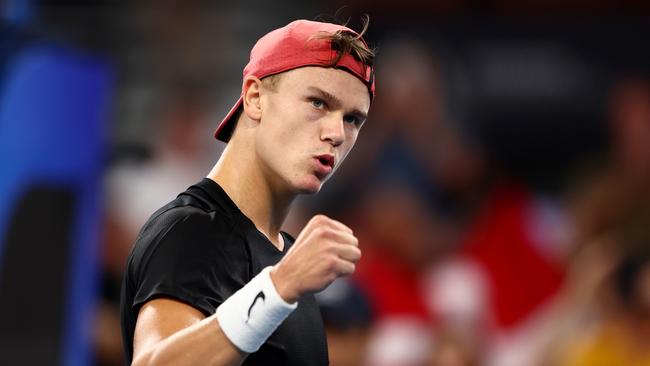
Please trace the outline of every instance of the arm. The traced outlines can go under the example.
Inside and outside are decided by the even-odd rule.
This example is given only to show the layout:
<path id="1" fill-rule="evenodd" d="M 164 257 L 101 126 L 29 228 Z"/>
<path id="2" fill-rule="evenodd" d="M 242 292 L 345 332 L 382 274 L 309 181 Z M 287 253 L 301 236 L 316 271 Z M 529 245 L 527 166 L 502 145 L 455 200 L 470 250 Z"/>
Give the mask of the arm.
<path id="1" fill-rule="evenodd" d="M 194 308 L 181 302 L 162 298 L 147 302 L 139 312 L 134 337 L 134 352 L 133 365 L 163 365 L 167 364 L 180 365 L 238 365 L 244 360 L 246 353 L 239 351 L 228 339 L 221 329 L 215 315 L 206 318 L 201 312 Z"/>
<path id="2" fill-rule="evenodd" d="M 239 349 L 219 326 L 218 313 L 207 318 L 199 311 L 190 306 L 177 301 L 165 299 L 156 299 L 146 303 L 139 312 L 134 337 L 134 365 L 164 364 L 183 365 L 238 365 L 244 360 L 247 354 Z M 291 303 L 297 301 L 302 294 L 323 289 L 338 277 L 351 274 L 361 254 L 358 248 L 358 241 L 347 226 L 320 215 L 314 217 L 305 227 L 298 237 L 294 245 L 280 263 L 273 267 L 269 275 L 278 295 L 285 301 Z"/>

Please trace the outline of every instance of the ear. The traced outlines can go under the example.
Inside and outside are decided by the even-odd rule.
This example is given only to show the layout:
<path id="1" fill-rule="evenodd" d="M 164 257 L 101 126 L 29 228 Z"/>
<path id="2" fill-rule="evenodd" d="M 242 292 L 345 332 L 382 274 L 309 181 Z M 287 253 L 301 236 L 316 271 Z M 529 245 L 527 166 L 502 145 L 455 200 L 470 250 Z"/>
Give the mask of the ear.
<path id="1" fill-rule="evenodd" d="M 252 121 L 260 121 L 262 113 L 261 103 L 262 83 L 260 79 L 254 76 L 248 76 L 244 79 L 242 88 L 243 92 L 243 104 L 244 112 Z"/>

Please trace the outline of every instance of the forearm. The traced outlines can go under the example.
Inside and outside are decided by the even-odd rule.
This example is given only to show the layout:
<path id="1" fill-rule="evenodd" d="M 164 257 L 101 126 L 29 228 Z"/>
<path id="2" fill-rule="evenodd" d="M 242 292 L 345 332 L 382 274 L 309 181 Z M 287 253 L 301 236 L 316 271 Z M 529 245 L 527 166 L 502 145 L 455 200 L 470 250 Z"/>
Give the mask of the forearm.
<path id="1" fill-rule="evenodd" d="M 139 353 L 133 361 L 132 365 L 211 365 L 220 366 L 241 364 L 247 355 L 235 347 L 223 332 L 215 315 L 213 315 L 205 319 L 175 333 Z"/>
<path id="2" fill-rule="evenodd" d="M 250 353 L 256 352 L 272 333 L 297 306 L 297 303 L 291 304 L 286 303 L 277 292 L 270 276 L 271 267 L 267 267 L 247 284 L 232 295 L 218 307 L 212 316 L 203 319 L 199 311 L 185 304 L 169 299 L 158 299 L 146 304 L 140 311 L 134 337 L 134 365 L 162 364 L 181 365 L 237 365 Z"/>

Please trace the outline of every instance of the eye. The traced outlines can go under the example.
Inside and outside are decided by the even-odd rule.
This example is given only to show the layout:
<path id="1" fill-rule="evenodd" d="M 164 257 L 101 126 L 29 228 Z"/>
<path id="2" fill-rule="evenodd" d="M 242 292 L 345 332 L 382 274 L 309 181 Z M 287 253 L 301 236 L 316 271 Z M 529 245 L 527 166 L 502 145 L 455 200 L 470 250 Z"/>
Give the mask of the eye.
<path id="1" fill-rule="evenodd" d="M 317 109 L 322 109 L 326 107 L 326 103 L 322 100 L 317 98 L 310 98 L 310 102 L 313 107 Z"/>
<path id="2" fill-rule="evenodd" d="M 354 115 L 345 115 L 344 118 L 343 118 L 346 123 L 350 123 L 356 125 L 354 126 L 359 126 L 362 124 L 363 120 L 360 118 Z"/>

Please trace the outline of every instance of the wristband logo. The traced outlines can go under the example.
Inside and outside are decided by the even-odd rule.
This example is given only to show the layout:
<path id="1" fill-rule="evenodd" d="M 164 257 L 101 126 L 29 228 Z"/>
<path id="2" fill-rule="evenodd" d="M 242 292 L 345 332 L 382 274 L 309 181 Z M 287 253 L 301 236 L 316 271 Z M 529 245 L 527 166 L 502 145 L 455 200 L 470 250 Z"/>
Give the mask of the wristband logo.
<path id="1" fill-rule="evenodd" d="M 261 299 L 262 302 L 265 302 L 265 295 L 263 291 L 260 291 L 255 297 L 248 310 L 246 322 L 247 324 L 250 319 L 251 311 L 258 299 Z"/>

